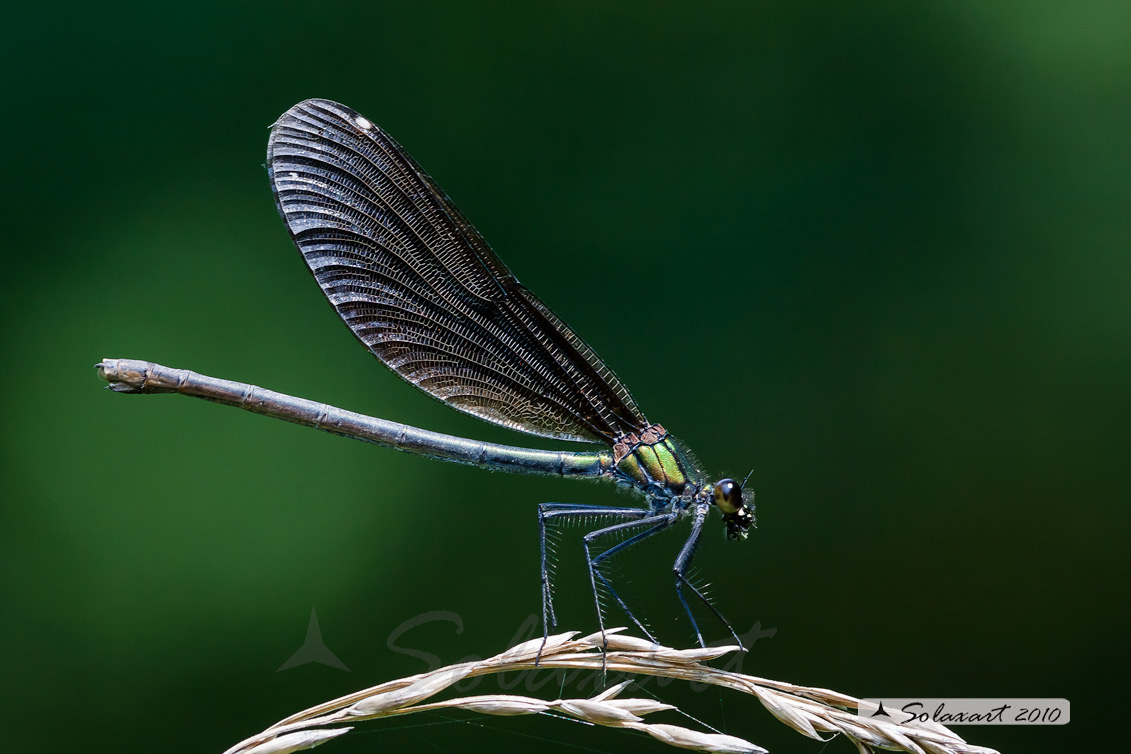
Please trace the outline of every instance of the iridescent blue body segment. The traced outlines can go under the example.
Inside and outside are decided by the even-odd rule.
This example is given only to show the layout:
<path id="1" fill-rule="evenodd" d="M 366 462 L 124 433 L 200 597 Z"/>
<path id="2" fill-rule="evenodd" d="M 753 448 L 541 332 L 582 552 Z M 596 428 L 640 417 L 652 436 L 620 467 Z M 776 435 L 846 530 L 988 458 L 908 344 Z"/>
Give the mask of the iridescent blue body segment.
<path id="1" fill-rule="evenodd" d="M 612 468 L 612 454 L 606 450 L 586 452 L 551 451 L 488 443 L 430 431 L 267 390 L 257 386 L 205 376 L 188 370 L 171 368 L 143 361 L 124 359 L 106 359 L 96 367 L 115 392 L 143 394 L 179 393 L 271 416 L 331 433 L 431 458 L 513 473 L 589 477 L 608 475 Z"/>

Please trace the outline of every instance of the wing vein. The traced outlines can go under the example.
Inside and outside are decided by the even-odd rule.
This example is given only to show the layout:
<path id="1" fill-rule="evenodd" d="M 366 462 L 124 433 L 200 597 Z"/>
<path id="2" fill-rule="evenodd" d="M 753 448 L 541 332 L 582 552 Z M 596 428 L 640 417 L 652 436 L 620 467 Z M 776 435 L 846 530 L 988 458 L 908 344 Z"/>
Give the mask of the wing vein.
<path id="1" fill-rule="evenodd" d="M 390 136 L 346 107 L 324 100 L 311 100 L 292 107 L 273 127 L 268 152 L 268 167 L 279 210 L 310 269 L 331 304 L 360 341 L 394 372 L 434 397 L 462 411 L 527 433 L 564 439 L 609 442 L 625 432 L 649 426 L 628 391 L 593 350 L 516 279 L 438 186 Z"/>

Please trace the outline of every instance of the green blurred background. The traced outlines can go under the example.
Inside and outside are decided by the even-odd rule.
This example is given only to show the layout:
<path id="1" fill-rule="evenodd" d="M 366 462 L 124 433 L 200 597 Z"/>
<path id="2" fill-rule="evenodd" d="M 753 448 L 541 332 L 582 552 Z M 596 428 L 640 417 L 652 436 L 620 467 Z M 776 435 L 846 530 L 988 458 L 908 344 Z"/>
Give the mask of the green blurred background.
<path id="1" fill-rule="evenodd" d="M 1126 670 L 1128 389 L 1131 261 L 1131 7 L 1127 3 L 971 2 L 932 4 L 309 3 L 32 6 L 6 10 L 2 289 L 4 385 L 0 541 L 5 746 L 21 750 L 217 752 L 297 709 L 368 684 L 426 669 L 423 659 L 388 649 L 390 632 L 429 610 L 459 615 L 415 627 L 398 642 L 452 662 L 505 649 L 538 605 L 535 503 L 623 501 L 612 488 L 561 480 L 512 477 L 438 464 L 179 397 L 125 397 L 102 390 L 91 366 L 102 357 L 141 358 L 256 384 L 437 430 L 515 444 L 526 439 L 455 413 L 404 385 L 363 352 L 323 300 L 278 220 L 262 165 L 269 124 L 295 102 L 313 96 L 339 99 L 389 130 L 438 179 L 518 276 L 603 354 L 645 408 L 722 474 L 755 473 L 760 529 L 741 547 L 712 526 L 697 560 L 739 631 L 775 629 L 744 658 L 746 672 L 863 695 L 1069 697 L 1075 721 L 1063 728 L 957 728 L 970 741 L 1020 753 L 1102 745 Z M 472 726 L 437 717 L 382 727 L 328 745 L 334 750 L 667 750 L 643 736 L 542 719 L 477 720 Z M 849 742 L 806 742 L 746 698 L 665 688 L 659 695 L 775 752 L 854 752 Z M 668 583 L 677 536 L 639 554 L 637 589 L 663 640 L 690 644 Z M 594 630 L 573 538 L 565 541 L 561 593 L 564 627 Z M 326 643 L 352 672 L 316 665 L 275 672 L 302 642 L 313 606 Z"/>

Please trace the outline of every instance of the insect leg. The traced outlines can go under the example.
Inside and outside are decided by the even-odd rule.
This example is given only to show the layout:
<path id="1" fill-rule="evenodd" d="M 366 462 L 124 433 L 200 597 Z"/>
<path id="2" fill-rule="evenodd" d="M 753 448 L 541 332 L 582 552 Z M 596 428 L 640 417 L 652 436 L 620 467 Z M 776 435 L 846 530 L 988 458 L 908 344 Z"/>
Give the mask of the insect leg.
<path id="1" fill-rule="evenodd" d="M 536 666 L 547 639 L 550 627 L 556 627 L 557 623 L 553 605 L 552 588 L 547 561 L 546 530 L 546 521 L 554 519 L 583 518 L 587 516 L 607 516 L 630 519 L 646 517 L 649 513 L 648 509 L 630 508 L 618 508 L 594 505 L 580 505 L 560 503 L 543 503 L 538 506 L 541 567 L 543 641 L 535 661 Z"/>
<path id="2" fill-rule="evenodd" d="M 617 593 L 606 576 L 599 571 L 597 567 L 600 562 L 622 551 L 667 528 L 676 520 L 677 514 L 666 513 L 658 515 L 653 515 L 634 521 L 624 522 L 590 532 L 583 539 L 592 588 L 602 636 L 603 645 L 607 647 L 603 615 L 595 583 L 600 580 L 624 612 L 649 640 L 656 644 L 655 639 L 635 616 L 624 601 Z M 600 537 L 617 532 L 651 524 L 651 528 L 639 533 L 601 553 L 595 559 L 590 552 L 590 544 Z"/>
<path id="3" fill-rule="evenodd" d="M 708 505 L 699 505 L 695 509 L 691 533 L 676 559 L 673 568 L 676 579 L 675 584 L 677 595 L 687 614 L 701 646 L 706 646 L 699 627 L 682 591 L 682 587 L 686 585 L 712 612 L 731 634 L 738 646 L 744 649 L 741 641 L 731 625 L 704 594 L 692 583 L 687 579 L 686 575 L 691 559 L 698 544 L 702 531 L 702 526 L 709 509 Z"/>

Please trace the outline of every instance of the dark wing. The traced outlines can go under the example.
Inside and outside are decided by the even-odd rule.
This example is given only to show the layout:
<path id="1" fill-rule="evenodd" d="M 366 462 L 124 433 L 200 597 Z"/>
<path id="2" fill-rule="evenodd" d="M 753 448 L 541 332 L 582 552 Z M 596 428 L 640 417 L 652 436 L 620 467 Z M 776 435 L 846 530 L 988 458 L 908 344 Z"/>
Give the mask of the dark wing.
<path id="1" fill-rule="evenodd" d="M 288 110 L 270 130 L 267 165 L 277 204 L 295 242 L 328 299 L 357 337 L 387 366 L 409 382 L 451 406 L 491 422 L 539 436 L 573 440 L 606 441 L 649 426 L 630 394 L 592 349 L 517 280 L 436 184 L 388 134 L 349 108 L 328 100 L 307 100 Z"/>

